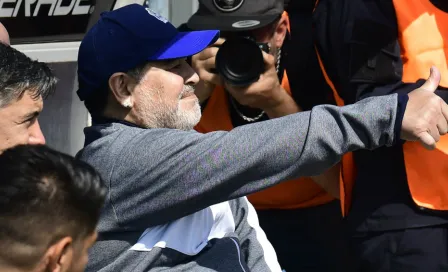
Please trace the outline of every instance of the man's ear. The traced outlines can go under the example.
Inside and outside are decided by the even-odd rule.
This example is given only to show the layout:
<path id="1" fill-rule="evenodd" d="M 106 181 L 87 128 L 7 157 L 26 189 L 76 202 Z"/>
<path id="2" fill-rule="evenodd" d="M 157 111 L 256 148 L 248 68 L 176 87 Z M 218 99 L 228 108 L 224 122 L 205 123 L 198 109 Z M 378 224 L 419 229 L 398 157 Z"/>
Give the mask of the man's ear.
<path id="1" fill-rule="evenodd" d="M 282 47 L 283 44 L 288 30 L 289 21 L 287 17 L 283 15 L 277 24 L 277 25 L 275 29 L 274 36 L 274 42 L 276 47 L 278 48 Z"/>
<path id="2" fill-rule="evenodd" d="M 108 84 L 109 82 L 109 87 L 116 101 L 124 107 L 127 108 L 132 108 L 133 104 L 133 100 L 131 91 L 130 90 L 129 86 L 133 84 L 133 80 L 127 75 L 125 73 L 119 72 L 118 73 L 114 73 L 109 79 Z"/>
<path id="3" fill-rule="evenodd" d="M 66 271 L 71 266 L 73 259 L 73 255 L 74 251 L 73 246 L 73 241 L 71 237 L 64 237 L 51 246 L 46 252 L 44 256 L 44 260 L 45 268 L 43 271 L 59 272 Z"/>

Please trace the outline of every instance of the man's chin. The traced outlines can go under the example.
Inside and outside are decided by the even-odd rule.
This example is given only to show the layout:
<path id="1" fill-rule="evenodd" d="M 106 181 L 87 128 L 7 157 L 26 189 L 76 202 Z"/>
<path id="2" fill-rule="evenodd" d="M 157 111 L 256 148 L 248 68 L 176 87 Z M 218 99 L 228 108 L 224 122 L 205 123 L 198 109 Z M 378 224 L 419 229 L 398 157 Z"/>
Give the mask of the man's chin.
<path id="1" fill-rule="evenodd" d="M 193 109 L 187 111 L 183 111 L 178 117 L 179 125 L 178 123 L 178 128 L 182 130 L 193 130 L 196 125 L 200 122 L 201 116 L 201 110 L 199 105 Z"/>

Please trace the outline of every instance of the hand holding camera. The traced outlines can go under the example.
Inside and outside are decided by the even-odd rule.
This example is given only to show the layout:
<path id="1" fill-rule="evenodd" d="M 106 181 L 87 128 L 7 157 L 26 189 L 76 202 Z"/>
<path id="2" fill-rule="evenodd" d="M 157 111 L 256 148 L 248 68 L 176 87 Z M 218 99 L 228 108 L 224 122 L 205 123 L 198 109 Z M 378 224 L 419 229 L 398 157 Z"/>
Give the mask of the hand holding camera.
<path id="1" fill-rule="evenodd" d="M 218 74 L 214 73 L 215 67 L 215 59 L 220 45 L 224 43 L 224 39 L 220 38 L 215 44 L 207 48 L 201 52 L 196 55 L 192 56 L 192 67 L 198 74 L 201 80 L 196 86 L 195 93 L 198 98 L 201 102 L 206 100 L 210 96 L 216 85 L 223 85 L 222 79 Z"/>
<path id="2" fill-rule="evenodd" d="M 255 82 L 249 85 L 236 86 L 227 81 L 224 81 L 224 85 L 226 89 L 240 104 L 268 111 L 273 108 L 277 107 L 282 104 L 288 95 L 285 90 L 281 87 L 276 70 L 276 62 L 274 56 L 273 56 L 261 50 L 265 70 L 259 75 L 259 79 Z"/>
<path id="3" fill-rule="evenodd" d="M 287 94 L 280 85 L 278 77 L 275 57 L 270 55 L 271 47 L 266 43 L 257 43 L 250 37 L 238 36 L 225 40 L 221 38 L 212 46 L 192 57 L 192 66 L 196 71 L 202 81 L 196 87 L 196 94 L 201 102 L 206 100 L 211 94 L 216 85 L 224 86 L 234 99 L 243 105 L 264 110 L 279 106 Z"/>

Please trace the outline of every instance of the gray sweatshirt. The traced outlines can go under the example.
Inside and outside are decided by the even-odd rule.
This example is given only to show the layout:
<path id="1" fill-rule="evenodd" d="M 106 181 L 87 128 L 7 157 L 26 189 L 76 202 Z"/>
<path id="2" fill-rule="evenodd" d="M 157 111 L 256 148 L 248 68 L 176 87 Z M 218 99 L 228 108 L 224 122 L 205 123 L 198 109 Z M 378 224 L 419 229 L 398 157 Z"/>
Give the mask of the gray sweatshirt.
<path id="1" fill-rule="evenodd" d="M 362 101 L 356 104 L 344 107 L 325 105 L 315 107 L 310 111 L 236 128 L 229 132 L 220 131 L 204 134 L 193 131 L 182 131 L 171 129 L 144 129 L 122 122 L 101 122 L 85 129 L 86 145 L 79 153 L 78 157 L 94 166 L 99 172 L 107 184 L 109 192 L 98 226 L 99 238 L 89 253 L 88 272 L 191 271 L 254 272 L 281 271 L 274 250 L 259 226 L 255 210 L 247 200 L 246 195 L 265 189 L 283 181 L 305 176 L 318 175 L 338 162 L 343 154 L 358 149 L 372 149 L 393 143 L 395 122 L 397 115 L 397 94 Z"/>

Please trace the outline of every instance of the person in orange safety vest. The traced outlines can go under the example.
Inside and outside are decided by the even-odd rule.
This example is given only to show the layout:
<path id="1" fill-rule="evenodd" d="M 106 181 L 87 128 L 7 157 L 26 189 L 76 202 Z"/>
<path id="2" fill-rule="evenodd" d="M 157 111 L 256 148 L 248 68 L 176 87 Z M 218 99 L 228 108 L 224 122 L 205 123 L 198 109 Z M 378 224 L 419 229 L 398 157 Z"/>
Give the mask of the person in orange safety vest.
<path id="1" fill-rule="evenodd" d="M 358 271 L 367 272 L 429 272 L 448 271 L 448 136 L 442 136 L 434 151 L 429 151 L 411 142 L 404 142 L 397 146 L 370 151 L 357 151 L 345 156 L 342 162 L 341 200 L 351 241 L 352 252 Z M 436 94 L 448 102 L 448 0 L 391 0 L 385 1 L 319 0 L 314 12 L 315 44 L 327 81 L 332 87 L 338 105 L 350 104 L 368 97 L 385 95 L 393 93 L 407 93 L 420 86 L 428 76 L 431 66 L 435 66 L 440 70 L 442 77 Z M 447 130 L 441 124 L 438 130 Z"/>
<path id="2" fill-rule="evenodd" d="M 179 28 L 198 30 L 211 29 L 220 29 L 222 38 L 214 46 L 193 57 L 191 61 L 192 65 L 202 80 L 196 87 L 196 94 L 201 102 L 202 110 L 202 119 L 195 129 L 204 133 L 221 130 L 229 131 L 236 127 L 283 116 L 304 110 L 309 110 L 313 105 L 334 103 L 333 99 L 326 96 L 315 98 L 308 91 L 321 85 L 327 88 L 315 56 L 315 69 L 310 69 L 318 74 L 305 73 L 297 75 L 292 58 L 289 63 L 288 50 L 296 49 L 290 42 L 291 27 L 288 14 L 285 10 L 284 0 L 242 1 L 199 0 L 199 11 L 191 17 L 187 24 Z M 334 267 L 345 268 L 348 262 L 348 247 L 342 229 L 342 218 L 339 200 L 334 197 L 339 195 L 339 187 L 326 187 L 325 184 L 331 184 L 327 179 L 334 176 L 337 181 L 338 166 L 321 176 L 287 181 L 247 197 L 257 210 L 260 224 L 275 249 L 282 268 L 288 271 L 331 271 Z M 252 84 L 250 90 L 244 92 L 228 83 L 215 70 L 215 56 L 225 40 L 237 36 L 249 36 L 259 43 L 269 43 L 271 50 L 263 56 L 267 68 L 260 77 L 259 81 Z M 290 88 L 299 79 L 303 91 Z M 305 55 L 315 55 L 312 45 L 309 52 L 293 52 Z M 319 78 L 309 83 L 307 88 L 306 77 Z M 312 9 L 308 11 L 309 23 L 311 23 Z M 298 41 L 302 38 L 298 32 Z M 310 34 L 310 45 L 312 41 Z"/>

